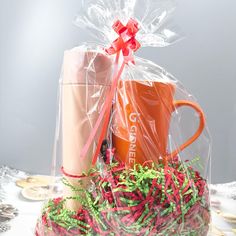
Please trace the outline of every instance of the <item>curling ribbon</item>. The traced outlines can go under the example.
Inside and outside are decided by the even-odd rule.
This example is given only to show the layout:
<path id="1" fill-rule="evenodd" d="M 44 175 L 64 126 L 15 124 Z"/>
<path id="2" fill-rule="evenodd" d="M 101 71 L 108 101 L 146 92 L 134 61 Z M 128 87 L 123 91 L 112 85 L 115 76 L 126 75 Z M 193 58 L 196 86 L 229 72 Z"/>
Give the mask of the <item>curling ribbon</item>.
<path id="1" fill-rule="evenodd" d="M 108 125 L 112 106 L 112 102 L 117 86 L 120 77 L 123 71 L 125 65 L 130 62 L 134 64 L 134 60 L 133 56 L 134 52 L 140 48 L 140 43 L 136 40 L 135 36 L 139 29 L 138 26 L 138 22 L 134 19 L 130 19 L 125 27 L 119 19 L 113 24 L 112 29 L 120 36 L 116 40 L 112 42 L 111 46 L 104 51 L 110 55 L 116 54 L 113 77 L 112 82 L 111 89 L 97 120 L 93 129 L 92 130 L 86 143 L 81 151 L 80 158 L 85 158 L 87 154 L 89 147 L 90 147 L 101 124 L 102 120 L 104 120 L 103 126 L 102 128 L 100 137 L 99 137 L 96 150 L 92 160 L 92 164 L 93 166 L 96 162 L 100 152 L 100 148 L 104 139 L 106 135 Z M 121 51 L 123 55 L 123 61 L 119 69 L 118 68 L 119 61 L 120 55 Z"/>

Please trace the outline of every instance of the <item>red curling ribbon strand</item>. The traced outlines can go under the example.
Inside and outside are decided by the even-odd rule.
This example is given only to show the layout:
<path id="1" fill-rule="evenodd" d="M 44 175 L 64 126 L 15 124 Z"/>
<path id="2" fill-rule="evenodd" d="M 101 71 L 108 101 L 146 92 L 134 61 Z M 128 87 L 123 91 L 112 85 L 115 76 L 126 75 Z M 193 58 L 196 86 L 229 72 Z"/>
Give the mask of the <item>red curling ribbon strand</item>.
<path id="1" fill-rule="evenodd" d="M 72 178 L 80 179 L 81 178 L 92 177 L 98 175 L 98 173 L 93 173 L 87 176 L 88 175 L 74 175 L 69 173 L 65 171 L 64 167 L 62 165 L 61 170 L 61 172 L 64 176 Z"/>
<path id="2" fill-rule="evenodd" d="M 80 175 L 73 175 L 69 173 L 68 173 L 65 171 L 63 166 L 62 165 L 61 170 L 62 174 L 65 176 L 72 178 L 82 178 L 86 176 Z"/>
<path id="3" fill-rule="evenodd" d="M 109 119 L 107 123 L 107 115 L 109 117 L 110 111 L 112 105 L 112 101 L 115 91 L 119 77 L 117 76 L 114 77 L 110 92 L 107 99 L 106 100 L 102 110 L 101 111 L 93 129 L 92 130 L 86 143 L 81 152 L 80 156 L 83 158 L 85 157 L 87 153 L 89 148 L 93 141 L 98 130 L 103 119 L 104 119 L 104 124 L 105 126 L 109 121 Z M 117 67 L 118 69 L 119 55 L 119 51 L 116 56 L 114 71 L 114 75 L 116 75 Z M 97 145 L 97 148 L 96 153 L 98 153 L 99 155 L 101 145 Z M 122 73 L 123 69 L 123 67 L 125 66 L 121 66 L 122 71 L 119 73 L 118 74 L 118 75 Z M 101 133 L 102 135 L 104 128 L 104 126 L 103 125 L 103 129 Z M 102 145 L 102 141 L 103 141 L 102 139 L 101 143 Z M 125 63 L 121 64 L 123 65 Z"/>
<path id="4" fill-rule="evenodd" d="M 113 77 L 112 82 L 111 88 L 102 110 L 101 111 L 93 129 L 92 130 L 87 141 L 80 154 L 81 158 L 85 158 L 90 147 L 94 140 L 96 134 L 103 120 L 103 124 L 100 136 L 97 143 L 97 147 L 94 155 L 92 159 L 92 164 L 93 166 L 96 162 L 100 152 L 100 148 L 104 139 L 105 138 L 109 122 L 110 114 L 112 106 L 112 101 L 114 97 L 119 79 L 121 75 L 126 64 L 130 62 L 134 64 L 133 53 L 139 49 L 141 45 L 135 38 L 136 34 L 139 30 L 138 26 L 138 22 L 134 19 L 130 19 L 125 27 L 119 19 L 113 24 L 112 29 L 120 36 L 116 40 L 112 42 L 111 46 L 104 51 L 110 55 L 116 54 Z M 123 55 L 123 61 L 120 67 L 118 69 L 120 56 L 121 51 Z"/>
<path id="5" fill-rule="evenodd" d="M 121 67 L 118 72 L 118 73 L 114 82 L 114 86 L 110 92 L 113 96 L 112 96 L 107 99 L 107 103 L 109 103 L 107 107 L 109 109 L 106 112 L 104 119 L 104 122 L 99 140 L 97 144 L 97 148 L 94 156 L 92 160 L 92 165 L 95 165 L 96 162 L 99 154 L 100 152 L 100 148 L 104 139 L 106 135 L 107 130 L 109 122 L 111 107 L 112 109 L 112 100 L 116 90 L 117 84 L 120 77 L 123 71 L 125 64 L 126 63 L 122 63 Z"/>

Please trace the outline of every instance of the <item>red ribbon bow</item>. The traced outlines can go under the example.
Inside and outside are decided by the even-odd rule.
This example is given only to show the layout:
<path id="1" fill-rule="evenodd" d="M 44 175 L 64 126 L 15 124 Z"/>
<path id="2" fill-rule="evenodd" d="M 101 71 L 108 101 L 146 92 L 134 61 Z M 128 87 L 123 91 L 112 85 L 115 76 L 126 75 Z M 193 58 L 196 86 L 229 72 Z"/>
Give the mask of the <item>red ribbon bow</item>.
<path id="1" fill-rule="evenodd" d="M 110 48 L 104 50 L 110 55 L 115 54 L 120 51 L 122 51 L 124 58 L 126 64 L 130 61 L 134 64 L 133 53 L 134 52 L 139 49 L 141 45 L 140 44 L 135 38 L 136 34 L 139 30 L 138 26 L 138 22 L 134 19 L 131 18 L 126 25 L 126 26 L 123 25 L 120 20 L 118 20 L 114 23 L 112 27 L 114 30 L 119 36 L 112 44 Z"/>

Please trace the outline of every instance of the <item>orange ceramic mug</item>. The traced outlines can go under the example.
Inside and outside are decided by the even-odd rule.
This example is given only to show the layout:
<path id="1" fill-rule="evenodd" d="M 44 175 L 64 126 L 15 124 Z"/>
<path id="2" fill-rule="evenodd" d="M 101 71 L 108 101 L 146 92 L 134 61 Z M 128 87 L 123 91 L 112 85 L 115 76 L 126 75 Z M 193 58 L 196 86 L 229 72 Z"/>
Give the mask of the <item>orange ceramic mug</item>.
<path id="1" fill-rule="evenodd" d="M 170 82 L 148 82 L 125 80 L 120 80 L 117 90 L 117 97 L 114 106 L 113 129 L 113 144 L 119 159 L 132 166 L 135 163 L 143 164 L 146 160 L 152 160 L 157 162 L 177 155 L 181 151 L 194 142 L 199 137 L 203 130 L 205 125 L 205 121 L 204 114 L 200 107 L 196 103 L 185 100 L 174 101 L 174 97 L 176 86 Z M 181 106 L 187 106 L 193 108 L 199 115 L 199 126 L 195 134 L 177 149 L 171 153 L 167 153 L 167 149 L 169 129 L 172 113 Z"/>

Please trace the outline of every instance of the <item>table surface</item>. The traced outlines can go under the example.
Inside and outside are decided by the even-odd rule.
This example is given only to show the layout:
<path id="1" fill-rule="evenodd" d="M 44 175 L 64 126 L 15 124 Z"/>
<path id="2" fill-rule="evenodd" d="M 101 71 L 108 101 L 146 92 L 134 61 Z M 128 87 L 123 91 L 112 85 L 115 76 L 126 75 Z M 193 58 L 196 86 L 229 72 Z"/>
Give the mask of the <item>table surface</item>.
<path id="1" fill-rule="evenodd" d="M 19 235 L 30 236 L 34 235 L 34 228 L 38 217 L 39 217 L 43 203 L 39 201 L 30 201 L 25 199 L 21 194 L 22 189 L 16 186 L 15 181 L 21 178 L 25 178 L 29 175 L 21 171 L 2 166 L 0 169 L 0 203 L 7 203 L 12 204 L 16 209 L 17 207 L 19 215 L 7 223 L 12 229 L 0 234 L 3 236 L 14 236 Z M 236 230 L 236 219 L 233 224 L 226 221 L 222 214 L 232 214 L 236 216 L 236 182 L 231 182 L 233 183 L 229 183 L 214 185 L 209 186 L 212 190 L 211 199 L 212 203 L 212 225 L 213 230 L 208 234 L 213 236 L 222 235 L 231 236 L 236 235 L 235 228 Z"/>

